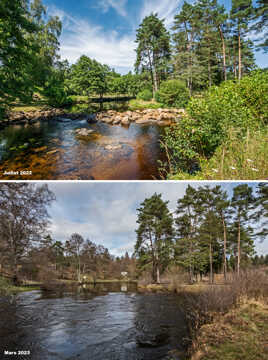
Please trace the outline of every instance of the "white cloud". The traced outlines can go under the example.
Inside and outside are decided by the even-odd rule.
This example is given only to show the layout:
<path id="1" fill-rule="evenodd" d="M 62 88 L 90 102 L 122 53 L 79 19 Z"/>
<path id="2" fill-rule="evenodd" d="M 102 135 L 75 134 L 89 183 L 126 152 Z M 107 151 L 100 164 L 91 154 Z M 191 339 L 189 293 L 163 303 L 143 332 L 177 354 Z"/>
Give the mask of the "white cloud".
<path id="1" fill-rule="evenodd" d="M 135 59 L 135 35 L 121 35 L 115 30 L 107 32 L 102 26 L 98 26 L 91 23 L 80 18 L 72 16 L 64 11 L 53 6 L 48 9 L 50 15 L 58 15 L 63 23 L 63 33 L 60 40 L 61 44 L 60 52 L 62 59 L 67 59 L 71 63 L 76 62 L 81 55 L 86 55 L 104 64 L 106 64 L 113 68 L 118 69 L 120 68 L 120 72 L 125 73 L 132 69 Z"/>
<path id="2" fill-rule="evenodd" d="M 127 15 L 127 12 L 125 8 L 126 2 L 126 0 L 99 0 L 97 7 L 102 9 L 103 12 L 106 12 L 110 9 L 108 8 L 113 8 L 118 14 L 124 17 L 128 16 Z"/>
<path id="3" fill-rule="evenodd" d="M 161 19 L 165 19 L 165 26 L 170 27 L 173 22 L 174 18 L 174 16 L 178 11 L 183 1 L 181 0 L 144 0 L 144 4 L 141 13 L 140 20 L 142 21 L 144 17 L 149 15 L 152 13 L 157 13 L 159 18 Z"/>

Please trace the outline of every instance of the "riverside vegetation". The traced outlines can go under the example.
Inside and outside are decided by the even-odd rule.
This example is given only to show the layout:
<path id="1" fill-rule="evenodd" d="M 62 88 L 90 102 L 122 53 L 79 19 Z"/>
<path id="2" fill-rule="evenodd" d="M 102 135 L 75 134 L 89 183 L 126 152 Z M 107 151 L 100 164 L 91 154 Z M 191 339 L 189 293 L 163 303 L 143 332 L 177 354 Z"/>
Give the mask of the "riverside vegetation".
<path id="1" fill-rule="evenodd" d="M 167 108 L 184 109 L 185 116 L 178 117 L 176 126 L 167 127 L 166 135 L 162 136 L 162 152 L 168 156 L 159 165 L 163 179 L 263 179 L 267 177 L 267 112 L 267 70 L 257 70 L 254 57 L 255 49 L 267 52 L 267 5 L 265 0 L 257 0 L 255 4 L 250 0 L 233 0 L 229 12 L 215 0 L 199 0 L 192 5 L 184 1 L 181 10 L 175 15 L 172 29 L 168 32 L 158 14 L 152 14 L 144 18 L 136 33 L 136 52 L 135 73 L 119 74 L 108 66 L 83 55 L 72 65 L 59 57 L 60 39 L 62 24 L 58 17 L 48 17 L 41 0 L 28 1 L 16 0 L 12 2 L 5 0 L 0 5 L 0 56 L 0 118 L 3 123 L 13 118 L 25 120 L 35 118 L 43 119 L 67 115 L 71 118 L 88 115 L 103 110 L 133 111 L 134 117 L 136 110 Z M 264 39 L 251 41 L 247 34 L 263 31 Z M 120 103 L 120 98 L 133 99 L 128 103 Z M 118 99 L 114 102 L 106 103 L 107 97 Z M 38 109 L 32 116 L 27 114 Z M 130 121 L 125 119 L 126 126 Z"/>
<path id="2" fill-rule="evenodd" d="M 178 306 L 183 306 L 188 325 L 188 355 L 195 359 L 199 358 L 208 359 L 213 358 L 240 359 L 242 355 L 247 359 L 265 359 L 267 349 L 264 340 L 267 336 L 267 293 L 268 289 L 267 276 L 268 256 L 256 256 L 254 249 L 254 241 L 267 238 L 267 183 L 260 183 L 255 186 L 244 184 L 234 185 L 232 192 L 225 192 L 222 186 L 188 186 L 185 195 L 178 199 L 175 214 L 171 213 L 167 201 L 162 200 L 161 194 L 155 194 L 142 202 L 137 210 L 137 237 L 133 254 L 115 257 L 104 247 L 85 239 L 78 233 L 71 234 L 64 243 L 52 238 L 48 231 L 48 208 L 55 200 L 55 196 L 48 186 L 31 183 L 1 183 L 0 188 L 0 260 L 2 276 L 8 274 L 18 284 L 36 282 L 45 290 L 62 292 L 70 285 L 93 285 L 99 282 L 138 282 L 138 292 L 164 293 L 177 293 Z M 1 289 L 6 293 L 14 290 L 12 284 L 1 279 Z M 170 355 L 171 360 L 179 357 L 175 350 Z"/>

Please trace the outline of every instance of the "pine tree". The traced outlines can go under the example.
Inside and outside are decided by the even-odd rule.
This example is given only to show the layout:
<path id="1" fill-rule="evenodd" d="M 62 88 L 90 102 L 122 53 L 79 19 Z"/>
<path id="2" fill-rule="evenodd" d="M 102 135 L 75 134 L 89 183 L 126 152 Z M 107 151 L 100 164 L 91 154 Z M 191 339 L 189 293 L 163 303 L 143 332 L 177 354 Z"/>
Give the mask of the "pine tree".
<path id="1" fill-rule="evenodd" d="M 254 219 L 258 221 L 259 225 L 259 230 L 256 235 L 256 236 L 261 238 L 262 240 L 265 239 L 268 234 L 268 184 L 266 183 L 260 183 L 258 186 L 255 207 L 256 209 L 254 215 Z"/>
<path id="2" fill-rule="evenodd" d="M 144 18 L 137 31 L 136 39 L 136 43 L 138 43 L 138 46 L 136 50 L 137 56 L 135 66 L 137 72 L 142 72 L 146 70 L 150 72 L 152 85 L 154 94 L 158 90 L 161 80 L 161 75 L 164 72 L 167 62 L 170 58 L 171 53 L 170 46 L 170 36 L 164 25 L 163 20 L 159 19 L 157 14 L 152 14 Z"/>
<path id="3" fill-rule="evenodd" d="M 152 197 L 145 200 L 137 210 L 138 214 L 137 224 L 139 225 L 136 231 L 137 235 L 137 240 L 135 246 L 135 253 L 138 258 L 139 266 L 144 269 L 151 265 L 152 268 L 152 278 L 155 283 L 160 283 L 160 271 L 164 271 L 170 260 L 172 250 L 173 228 L 173 218 L 167 206 L 168 202 L 163 201 L 160 193 L 159 195 L 155 193 Z"/>
<path id="4" fill-rule="evenodd" d="M 252 0 L 232 0 L 232 7 L 230 15 L 234 28 L 234 33 L 237 38 L 238 60 L 238 80 L 240 80 L 242 76 L 242 42 L 246 36 L 249 30 L 249 23 L 253 16 Z"/>
<path id="5" fill-rule="evenodd" d="M 220 186 L 216 186 L 213 190 L 215 195 L 217 196 L 216 205 L 216 211 L 218 214 L 222 225 L 223 239 L 223 268 L 224 278 L 226 281 L 227 267 L 227 239 L 228 215 L 229 207 L 230 203 L 227 196 L 227 193 L 222 190 Z"/>
<path id="6" fill-rule="evenodd" d="M 175 52 L 172 63 L 174 67 L 175 75 L 186 81 L 191 95 L 194 87 L 202 86 L 204 81 L 203 72 L 204 74 L 204 69 L 197 56 L 196 51 L 196 47 L 200 37 L 200 16 L 195 6 L 190 4 L 185 1 L 179 14 L 175 15 L 173 30 L 174 31 L 173 38 Z"/>
<path id="7" fill-rule="evenodd" d="M 257 5 L 257 8 L 255 8 L 255 14 L 254 19 L 257 22 L 253 25 L 253 29 L 258 33 L 264 32 L 264 36 L 260 43 L 257 46 L 258 49 L 262 49 L 265 51 L 263 52 L 268 52 L 268 5 L 267 0 L 258 0 L 256 1 Z"/>
<path id="8" fill-rule="evenodd" d="M 185 196 L 177 201 L 177 207 L 176 212 L 177 216 L 175 220 L 176 228 L 175 260 L 177 264 L 181 265 L 187 269 L 189 273 L 189 277 L 191 284 L 193 281 L 194 273 L 198 271 L 202 273 L 206 262 L 203 249 L 199 245 L 199 240 L 197 235 L 197 231 L 200 219 L 201 209 L 201 205 L 198 192 L 192 187 L 188 185 Z"/>
<path id="9" fill-rule="evenodd" d="M 245 223 L 247 223 L 251 218 L 250 211 L 254 202 L 254 198 L 252 192 L 252 188 L 246 184 L 242 184 L 237 186 L 233 190 L 233 195 L 231 203 L 232 211 L 234 218 L 235 225 L 237 230 L 237 270 L 238 276 L 240 273 L 241 251 L 241 241 L 243 241 L 241 237 L 242 229 Z M 244 231 L 248 231 L 251 228 L 247 227 Z"/>

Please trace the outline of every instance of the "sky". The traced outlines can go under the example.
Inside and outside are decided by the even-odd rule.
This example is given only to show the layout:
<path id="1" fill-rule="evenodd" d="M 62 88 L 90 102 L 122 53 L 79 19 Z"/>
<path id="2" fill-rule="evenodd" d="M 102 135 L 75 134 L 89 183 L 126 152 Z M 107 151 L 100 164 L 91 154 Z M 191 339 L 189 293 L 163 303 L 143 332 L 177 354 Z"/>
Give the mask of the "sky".
<path id="1" fill-rule="evenodd" d="M 47 6 L 48 15 L 58 15 L 63 23 L 63 31 L 60 39 L 61 45 L 60 52 L 62 59 L 66 59 L 71 63 L 76 62 L 80 56 L 84 54 L 110 66 L 123 75 L 133 69 L 136 54 L 135 51 L 136 46 L 135 39 L 136 30 L 145 16 L 149 15 L 153 12 L 158 14 L 161 19 L 165 19 L 165 24 L 168 29 L 171 28 L 174 16 L 179 10 L 185 0 L 43 0 L 43 4 Z M 260 67 L 264 67 L 268 65 L 267 56 L 260 52 L 255 54 L 257 63 Z M 231 0 L 219 0 L 227 9 L 230 8 Z M 189 3 L 194 0 L 188 0 Z"/>
<path id="2" fill-rule="evenodd" d="M 155 193 L 161 193 L 163 200 L 169 200 L 168 207 L 173 214 L 175 210 L 178 198 L 183 197 L 185 193 L 188 183 L 184 182 L 154 182 L 79 182 L 75 183 L 71 182 L 49 182 L 49 187 L 55 194 L 57 199 L 49 209 L 51 220 L 50 230 L 53 238 L 64 242 L 69 238 L 72 233 L 76 232 L 80 233 L 83 237 L 108 248 L 111 253 L 116 256 L 124 255 L 126 251 L 132 254 L 136 238 L 135 228 L 137 230 L 137 209 L 144 199 L 150 197 Z M 268 254 L 268 241 L 267 239 L 262 243 L 256 240 L 256 250 L 258 254 Z M 233 187 L 238 183 L 224 182 L 220 184 L 227 192 L 231 196 Z M 191 182 L 191 186 L 197 187 L 201 185 L 199 182 Z M 251 185 L 255 189 L 257 184 L 252 181 Z M 210 183 L 210 186 L 215 186 L 216 183 Z M 202 186 L 208 183 L 202 182 Z"/>

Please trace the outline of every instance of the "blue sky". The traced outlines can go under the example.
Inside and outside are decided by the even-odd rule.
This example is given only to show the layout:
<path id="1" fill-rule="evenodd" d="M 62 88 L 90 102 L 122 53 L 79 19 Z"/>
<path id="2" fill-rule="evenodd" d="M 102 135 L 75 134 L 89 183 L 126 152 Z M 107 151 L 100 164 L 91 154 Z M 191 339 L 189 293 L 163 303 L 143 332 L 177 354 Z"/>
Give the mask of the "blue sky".
<path id="1" fill-rule="evenodd" d="M 69 238 L 72 233 L 77 232 L 81 234 L 85 239 L 89 238 L 93 242 L 103 245 L 109 249 L 112 254 L 117 255 L 122 255 L 127 251 L 132 254 L 136 238 L 135 234 L 137 214 L 136 210 L 144 199 L 152 196 L 155 192 L 163 194 L 163 200 L 169 200 L 169 208 L 173 213 L 176 209 L 177 199 L 184 196 L 188 183 L 184 182 L 111 182 L 97 182 L 99 183 L 85 182 L 76 183 L 70 182 L 54 182 L 49 184 L 50 189 L 55 193 L 57 200 L 49 210 L 51 217 L 51 232 L 54 239 L 64 241 Z M 268 254 L 268 239 L 262 242 L 256 241 L 256 249 L 258 254 Z M 233 187 L 238 183 L 226 182 L 222 182 L 222 186 L 231 196 Z M 191 186 L 200 186 L 201 184 L 192 182 Z M 256 183 L 252 183 L 252 187 L 256 188 Z M 216 183 L 210 183 L 212 187 Z M 202 185 L 207 184 L 202 181 Z"/>
<path id="2" fill-rule="evenodd" d="M 165 19 L 165 23 L 168 29 L 171 27 L 174 16 L 181 7 L 183 0 L 42 0 L 48 9 L 48 14 L 53 15 L 58 15 L 61 19 L 63 23 L 63 32 L 61 38 L 61 48 L 60 52 L 63 59 L 67 58 L 72 64 L 83 54 L 107 64 L 121 73 L 126 73 L 130 70 L 133 70 L 133 65 L 135 61 L 135 32 L 142 19 L 153 12 L 157 12 L 161 19 Z M 267 56 L 259 52 L 256 55 L 257 64 L 262 67 L 267 66 Z M 218 0 L 229 9 L 232 0 Z"/>

